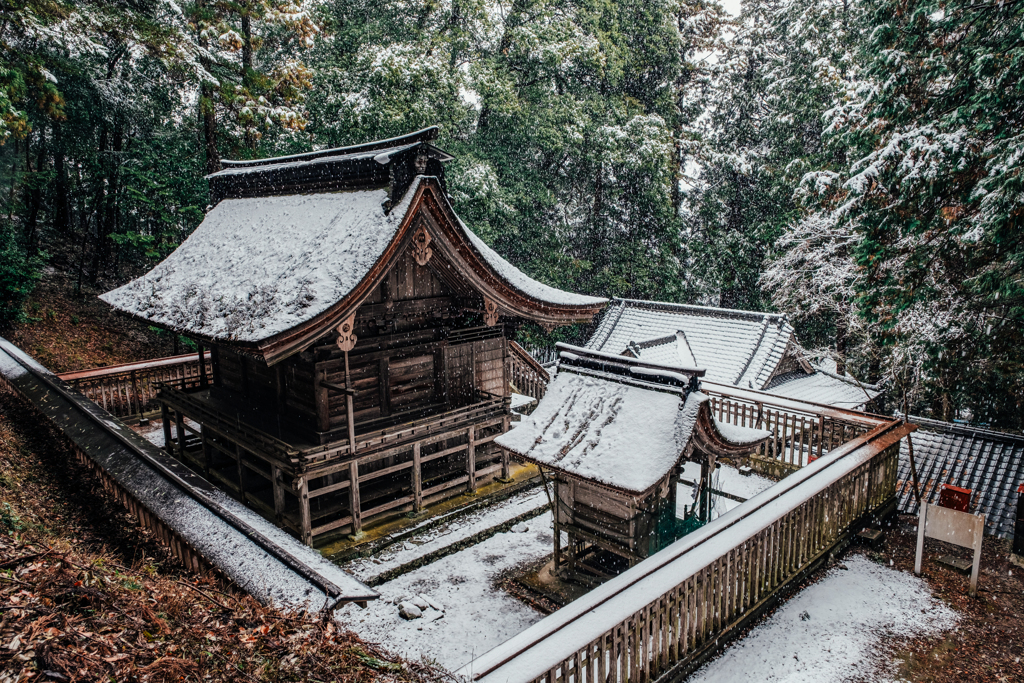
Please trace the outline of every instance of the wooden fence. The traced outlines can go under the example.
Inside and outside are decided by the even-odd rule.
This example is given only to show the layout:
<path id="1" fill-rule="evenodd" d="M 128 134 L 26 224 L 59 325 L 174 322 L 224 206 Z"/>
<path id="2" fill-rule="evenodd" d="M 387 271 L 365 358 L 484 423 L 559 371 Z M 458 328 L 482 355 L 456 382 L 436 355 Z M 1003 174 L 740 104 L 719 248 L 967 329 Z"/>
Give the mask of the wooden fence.
<path id="1" fill-rule="evenodd" d="M 820 564 L 845 539 L 874 515 L 894 507 L 899 440 L 915 428 L 901 421 L 891 421 L 853 439 L 759 495 L 575 601 L 467 665 L 457 673 L 485 683 L 638 683 L 682 677 L 772 604 L 780 592 Z"/>
<path id="2" fill-rule="evenodd" d="M 522 347 L 514 341 L 509 343 L 510 357 L 511 364 L 510 381 L 515 392 L 540 400 L 545 395 L 550 376 L 546 369 L 542 366 Z"/>
<path id="3" fill-rule="evenodd" d="M 201 381 L 198 353 L 60 374 L 57 376 L 108 412 L 119 417 L 138 415 L 160 409 L 156 398 L 160 383 L 175 382 L 180 386 L 197 387 Z M 206 376 L 212 382 L 212 369 L 210 353 L 205 352 Z"/>

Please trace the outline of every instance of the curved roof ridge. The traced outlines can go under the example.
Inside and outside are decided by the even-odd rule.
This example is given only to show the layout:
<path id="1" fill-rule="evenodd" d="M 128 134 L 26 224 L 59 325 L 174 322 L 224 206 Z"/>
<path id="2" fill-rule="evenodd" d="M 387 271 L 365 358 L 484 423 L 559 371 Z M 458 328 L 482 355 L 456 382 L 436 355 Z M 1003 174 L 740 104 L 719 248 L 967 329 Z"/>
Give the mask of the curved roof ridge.
<path id="1" fill-rule="evenodd" d="M 734 317 L 748 319 L 754 321 L 764 318 L 770 318 L 774 321 L 789 323 L 786 315 L 782 313 L 760 312 L 681 303 L 643 300 L 617 297 L 613 297 L 612 301 L 621 302 L 634 307 L 652 310 L 667 310 L 708 314 L 714 317 Z"/>
<path id="2" fill-rule="evenodd" d="M 390 138 L 353 145 L 309 152 L 250 160 L 221 160 L 221 165 L 236 168 L 251 168 L 275 164 L 283 162 L 315 159 L 330 156 L 350 154 L 370 151 L 435 140 L 439 134 L 439 127 L 435 125 L 407 134 Z"/>

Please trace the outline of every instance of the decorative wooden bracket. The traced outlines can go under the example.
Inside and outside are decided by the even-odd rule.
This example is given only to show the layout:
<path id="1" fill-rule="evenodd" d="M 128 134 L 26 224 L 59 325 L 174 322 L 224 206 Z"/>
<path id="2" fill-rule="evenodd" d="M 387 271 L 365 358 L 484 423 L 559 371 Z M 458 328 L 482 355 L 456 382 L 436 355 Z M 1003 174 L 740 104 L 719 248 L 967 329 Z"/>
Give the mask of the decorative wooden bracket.
<path id="1" fill-rule="evenodd" d="M 485 308 L 484 315 L 484 321 L 487 326 L 493 326 L 497 324 L 499 316 L 497 304 L 492 300 L 485 298 L 484 301 Z"/>
<path id="2" fill-rule="evenodd" d="M 413 253 L 417 264 L 421 266 L 426 266 L 432 255 L 432 250 L 429 246 L 432 239 L 425 226 L 420 225 L 412 237 Z"/>
<path id="3" fill-rule="evenodd" d="M 354 347 L 357 341 L 357 337 L 354 333 L 354 324 L 355 312 L 350 317 L 345 320 L 338 326 L 337 331 L 339 336 L 336 342 L 339 349 L 345 352 L 351 351 Z"/>

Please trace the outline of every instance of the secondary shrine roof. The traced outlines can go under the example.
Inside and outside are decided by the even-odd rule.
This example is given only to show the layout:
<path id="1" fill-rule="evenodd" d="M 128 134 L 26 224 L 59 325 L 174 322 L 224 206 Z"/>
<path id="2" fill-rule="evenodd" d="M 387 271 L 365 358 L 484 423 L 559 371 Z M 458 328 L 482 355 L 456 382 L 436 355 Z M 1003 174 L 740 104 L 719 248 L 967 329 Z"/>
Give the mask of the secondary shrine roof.
<path id="1" fill-rule="evenodd" d="M 751 449 L 769 436 L 770 432 L 720 423 L 710 412 L 706 394 L 692 390 L 693 369 L 636 362 L 626 358 L 615 359 L 562 345 L 563 353 L 559 370 L 534 412 L 509 432 L 497 438 L 495 443 L 537 464 L 583 479 L 639 494 L 651 489 L 678 464 L 699 429 L 715 433 L 702 435 L 734 450 Z"/>
<path id="2" fill-rule="evenodd" d="M 686 348 L 699 366 L 707 369 L 706 378 L 711 381 L 761 390 L 768 383 L 794 337 L 794 329 L 783 315 L 687 305 L 614 298 L 588 344 L 590 348 L 612 353 L 625 353 L 632 343 L 644 348 L 639 357 L 664 359 L 667 354 L 678 354 L 681 348 L 674 338 L 682 332 Z"/>

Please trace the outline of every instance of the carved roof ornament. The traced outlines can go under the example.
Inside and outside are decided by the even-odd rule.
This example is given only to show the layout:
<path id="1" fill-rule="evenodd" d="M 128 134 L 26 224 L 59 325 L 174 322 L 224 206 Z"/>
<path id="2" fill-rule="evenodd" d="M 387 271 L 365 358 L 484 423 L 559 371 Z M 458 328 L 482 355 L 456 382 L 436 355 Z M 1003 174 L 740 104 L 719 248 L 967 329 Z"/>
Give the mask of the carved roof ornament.
<path id="1" fill-rule="evenodd" d="M 338 326 L 337 331 L 339 336 L 336 342 L 338 347 L 344 352 L 348 352 L 352 350 L 356 344 L 358 338 L 354 333 L 354 326 L 355 312 L 350 317 L 346 319 Z"/>
<path id="2" fill-rule="evenodd" d="M 421 224 L 413 235 L 412 242 L 414 258 L 419 266 L 426 266 L 432 256 L 433 252 L 429 245 L 432 239 L 425 226 Z"/>
<path id="3" fill-rule="evenodd" d="M 494 326 L 497 324 L 499 316 L 498 306 L 495 302 L 485 297 L 484 302 L 485 309 L 484 314 L 484 321 L 487 326 Z"/>

